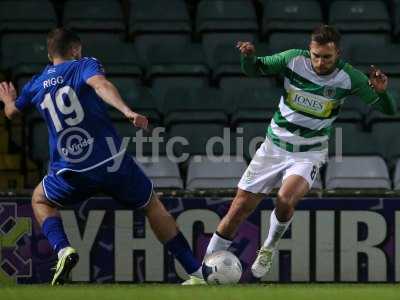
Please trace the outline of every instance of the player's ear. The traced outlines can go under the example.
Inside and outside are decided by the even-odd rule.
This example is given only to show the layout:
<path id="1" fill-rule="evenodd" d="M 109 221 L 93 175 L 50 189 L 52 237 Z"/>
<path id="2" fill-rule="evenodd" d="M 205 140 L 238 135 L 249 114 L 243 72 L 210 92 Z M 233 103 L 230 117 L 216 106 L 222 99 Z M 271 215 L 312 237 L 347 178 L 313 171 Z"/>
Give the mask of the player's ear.
<path id="1" fill-rule="evenodd" d="M 339 57 L 341 54 L 341 50 L 339 46 L 335 43 L 334 46 L 335 44 L 336 53 Z"/>
<path id="2" fill-rule="evenodd" d="M 338 57 L 341 56 L 342 52 L 340 48 L 337 48 L 336 51 Z"/>
<path id="3" fill-rule="evenodd" d="M 51 55 L 48 53 L 47 55 L 50 62 L 53 63 L 53 59 Z"/>
<path id="4" fill-rule="evenodd" d="M 72 56 L 76 59 L 80 59 L 82 56 L 81 51 L 82 53 L 82 47 L 81 45 L 77 45 L 72 48 Z"/>

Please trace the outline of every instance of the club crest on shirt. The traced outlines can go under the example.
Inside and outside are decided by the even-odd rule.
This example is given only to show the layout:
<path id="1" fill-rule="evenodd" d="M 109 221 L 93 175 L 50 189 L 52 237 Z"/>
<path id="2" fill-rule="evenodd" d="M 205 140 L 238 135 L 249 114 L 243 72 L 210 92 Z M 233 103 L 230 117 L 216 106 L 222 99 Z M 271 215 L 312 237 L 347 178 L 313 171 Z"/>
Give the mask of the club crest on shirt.
<path id="1" fill-rule="evenodd" d="M 333 98 L 336 94 L 336 90 L 335 88 L 330 86 L 327 86 L 324 88 L 323 95 L 328 98 Z"/>

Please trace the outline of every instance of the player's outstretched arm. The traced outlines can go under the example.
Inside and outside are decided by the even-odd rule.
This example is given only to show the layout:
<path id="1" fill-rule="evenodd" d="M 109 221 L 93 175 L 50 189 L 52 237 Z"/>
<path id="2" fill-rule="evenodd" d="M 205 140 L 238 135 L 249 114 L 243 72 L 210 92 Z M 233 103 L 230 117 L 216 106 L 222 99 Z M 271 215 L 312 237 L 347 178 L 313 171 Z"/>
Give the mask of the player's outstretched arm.
<path id="1" fill-rule="evenodd" d="M 18 114 L 21 112 L 16 108 L 15 103 L 15 101 L 17 97 L 16 91 L 14 86 L 11 82 L 9 83 L 4 81 L 0 83 L 0 99 L 4 104 L 4 109 L 6 117 L 10 119 L 10 120 Z"/>
<path id="2" fill-rule="evenodd" d="M 242 70 L 246 75 L 251 77 L 259 75 L 259 72 L 258 67 L 256 63 L 257 59 L 255 55 L 255 46 L 250 42 L 246 42 L 238 41 L 236 45 L 236 47 L 239 51 L 241 55 L 241 66 Z"/>
<path id="3" fill-rule="evenodd" d="M 370 105 L 374 108 L 387 115 L 395 115 L 397 112 L 396 102 L 387 90 L 388 80 L 387 76 L 380 70 L 371 65 L 372 68 L 370 73 L 369 78 L 359 71 L 349 66 L 350 75 L 352 82 L 352 86 L 353 93 L 360 97 L 364 102 Z"/>
<path id="4" fill-rule="evenodd" d="M 388 78 L 382 71 L 378 69 L 372 64 L 369 79 L 369 84 L 374 90 L 378 95 L 380 99 L 374 106 L 378 110 L 388 115 L 395 115 L 397 111 L 396 102 L 387 90 Z"/>
<path id="5" fill-rule="evenodd" d="M 242 70 L 246 75 L 251 77 L 255 76 L 271 74 L 270 75 L 276 74 L 280 74 L 284 72 L 289 61 L 293 58 L 300 55 L 304 55 L 305 50 L 295 49 L 290 49 L 286 51 L 267 56 L 263 56 L 259 57 L 255 55 L 255 47 L 252 43 L 248 42 L 243 42 L 239 41 L 236 46 L 239 51 L 241 55 L 241 66 Z"/>
<path id="6" fill-rule="evenodd" d="M 87 81 L 87 84 L 93 88 L 99 97 L 103 99 L 104 101 L 118 110 L 133 123 L 134 126 L 146 129 L 148 125 L 148 121 L 146 117 L 132 111 L 126 104 L 121 97 L 116 87 L 102 75 L 91 76 Z"/>

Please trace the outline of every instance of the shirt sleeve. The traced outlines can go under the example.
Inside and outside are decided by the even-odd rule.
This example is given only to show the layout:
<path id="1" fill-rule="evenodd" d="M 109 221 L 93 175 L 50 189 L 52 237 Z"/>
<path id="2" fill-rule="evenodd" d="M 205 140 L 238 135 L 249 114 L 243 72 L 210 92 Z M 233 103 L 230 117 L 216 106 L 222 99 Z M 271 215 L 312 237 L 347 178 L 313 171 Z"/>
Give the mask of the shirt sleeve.
<path id="1" fill-rule="evenodd" d="M 103 67 L 101 63 L 97 59 L 93 58 L 87 58 L 84 60 L 82 72 L 82 77 L 85 82 L 90 78 L 97 75 L 105 75 L 105 72 Z"/>
<path id="2" fill-rule="evenodd" d="M 380 111 L 388 115 L 392 115 L 396 114 L 397 109 L 395 100 L 393 98 L 388 92 L 377 93 L 369 84 L 369 79 L 365 74 L 358 70 L 348 65 L 349 72 L 351 79 L 352 85 L 351 89 L 351 93 L 361 98 L 362 101 Z"/>
<path id="3" fill-rule="evenodd" d="M 274 74 L 278 74 L 283 73 L 288 64 L 291 59 L 304 53 L 304 50 L 296 49 L 292 49 L 283 52 L 268 56 L 259 57 L 253 56 L 241 56 L 241 63 L 242 69 L 245 74 L 249 76 L 263 75 Z"/>
<path id="4" fill-rule="evenodd" d="M 17 98 L 15 102 L 15 106 L 18 110 L 22 112 L 24 110 L 28 108 L 32 105 L 32 99 L 31 88 L 33 80 L 32 80 L 26 84 L 23 88 L 21 93 Z"/>

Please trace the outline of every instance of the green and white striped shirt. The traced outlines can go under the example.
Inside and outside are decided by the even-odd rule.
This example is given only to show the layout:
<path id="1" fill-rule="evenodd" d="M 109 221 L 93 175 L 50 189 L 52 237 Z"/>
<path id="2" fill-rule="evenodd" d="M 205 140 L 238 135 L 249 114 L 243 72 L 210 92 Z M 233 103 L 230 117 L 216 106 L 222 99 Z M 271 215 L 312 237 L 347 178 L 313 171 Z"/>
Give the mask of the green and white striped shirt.
<path id="1" fill-rule="evenodd" d="M 318 75 L 312 68 L 309 51 L 296 49 L 292 49 L 275 55 L 262 57 L 248 56 L 242 56 L 242 69 L 249 76 L 272 74 L 280 74 L 284 76 L 284 94 L 281 98 L 279 108 L 275 113 L 267 131 L 267 135 L 272 142 L 290 152 L 320 150 L 327 148 L 332 124 L 338 115 L 346 97 L 353 94 L 358 96 L 365 102 L 388 114 L 394 114 L 396 109 L 393 100 L 388 93 L 377 93 L 369 86 L 367 77 L 349 64 L 339 60 L 335 70 L 329 75 Z"/>

